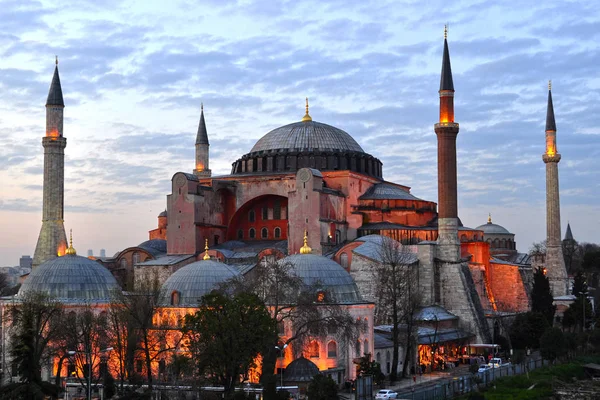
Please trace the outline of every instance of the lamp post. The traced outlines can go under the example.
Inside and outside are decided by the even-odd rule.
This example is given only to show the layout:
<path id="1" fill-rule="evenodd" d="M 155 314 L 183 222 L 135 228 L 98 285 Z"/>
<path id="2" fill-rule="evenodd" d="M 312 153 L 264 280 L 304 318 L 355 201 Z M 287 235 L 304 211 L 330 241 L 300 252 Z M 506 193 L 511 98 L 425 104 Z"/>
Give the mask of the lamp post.
<path id="1" fill-rule="evenodd" d="M 73 356 L 77 353 L 81 353 L 85 354 L 87 364 L 88 368 L 87 385 L 87 400 L 91 400 L 92 378 L 92 355 L 91 350 L 85 351 L 78 351 L 72 350 L 67 352 L 68 356 Z M 100 354 L 101 353 L 109 352 L 113 350 L 113 347 L 109 347 L 104 349 L 100 350 Z"/>
<path id="2" fill-rule="evenodd" d="M 283 347 L 277 346 L 275 346 L 275 350 L 276 348 L 280 353 L 280 357 L 283 357 L 283 352 L 288 345 L 287 343 L 282 346 Z M 283 376 L 282 369 L 284 368 L 280 368 L 280 391 L 283 386 Z"/>

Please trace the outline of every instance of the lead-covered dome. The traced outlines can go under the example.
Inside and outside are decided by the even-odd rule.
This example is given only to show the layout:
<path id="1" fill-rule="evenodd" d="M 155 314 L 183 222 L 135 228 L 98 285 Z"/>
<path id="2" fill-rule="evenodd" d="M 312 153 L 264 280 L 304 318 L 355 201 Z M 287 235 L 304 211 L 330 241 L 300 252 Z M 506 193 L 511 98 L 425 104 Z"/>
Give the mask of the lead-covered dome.
<path id="1" fill-rule="evenodd" d="M 310 286 L 316 285 L 320 287 L 332 297 L 326 301 L 337 303 L 361 303 L 363 301 L 357 286 L 350 274 L 338 264 L 334 261 L 326 257 L 313 254 L 295 254 L 282 259 L 278 262 L 291 266 L 291 271 L 302 280 L 305 285 Z"/>
<path id="2" fill-rule="evenodd" d="M 220 284 L 239 275 L 239 273 L 235 268 L 220 262 L 213 260 L 202 260 L 187 265 L 178 270 L 169 277 L 162 286 L 163 298 L 161 302 L 165 305 L 169 305 L 187 307 L 197 307 L 201 297 L 209 293 Z"/>
<path id="3" fill-rule="evenodd" d="M 81 256 L 73 255 L 65 255 L 45 262 L 34 269 L 23 283 L 17 295 L 19 297 L 31 292 L 40 292 L 45 293 L 59 301 L 67 303 L 88 303 L 109 302 L 120 288 L 115 278 L 106 268 L 97 262 Z"/>
<path id="4" fill-rule="evenodd" d="M 488 222 L 477 227 L 474 229 L 480 230 L 484 232 L 484 234 L 491 235 L 513 235 L 505 228 L 497 224 L 492 223 L 491 219 L 491 215 L 488 219 Z"/>
<path id="5" fill-rule="evenodd" d="M 314 121 L 303 121 L 286 125 L 275 129 L 269 132 L 260 139 L 258 141 L 251 150 L 250 153 L 265 151 L 276 151 L 281 150 L 285 151 L 296 150 L 320 150 L 324 151 L 331 150 L 339 151 L 364 152 L 360 145 L 346 132 L 335 127 L 322 123 Z"/>

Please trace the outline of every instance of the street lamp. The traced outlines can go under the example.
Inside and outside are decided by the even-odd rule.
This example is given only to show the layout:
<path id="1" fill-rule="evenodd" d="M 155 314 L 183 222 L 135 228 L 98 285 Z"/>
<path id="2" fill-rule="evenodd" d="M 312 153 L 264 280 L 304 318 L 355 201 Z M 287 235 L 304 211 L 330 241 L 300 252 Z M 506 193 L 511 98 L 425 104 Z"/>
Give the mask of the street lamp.
<path id="1" fill-rule="evenodd" d="M 92 356 L 91 351 L 78 351 L 72 350 L 67 352 L 68 356 L 73 356 L 78 353 L 82 353 L 85 354 L 88 367 L 87 386 L 87 400 L 91 400 L 92 378 Z M 100 354 L 101 353 L 109 352 L 113 350 L 113 347 L 110 347 L 100 350 Z"/>
<path id="2" fill-rule="evenodd" d="M 287 343 L 282 346 L 283 347 L 277 346 L 275 346 L 275 350 L 276 348 L 280 353 L 280 357 L 283 357 L 283 352 L 288 345 Z M 283 390 L 281 389 L 283 386 L 283 371 L 282 373 L 283 368 L 280 368 L 280 382 L 281 382 L 280 386 L 280 390 Z"/>

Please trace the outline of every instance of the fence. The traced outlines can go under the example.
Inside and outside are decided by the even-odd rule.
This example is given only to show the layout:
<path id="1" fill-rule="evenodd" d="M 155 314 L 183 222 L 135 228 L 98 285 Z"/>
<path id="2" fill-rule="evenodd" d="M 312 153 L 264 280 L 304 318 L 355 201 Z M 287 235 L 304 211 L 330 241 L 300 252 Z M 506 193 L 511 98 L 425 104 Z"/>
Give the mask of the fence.
<path id="1" fill-rule="evenodd" d="M 528 360 L 525 364 L 507 365 L 478 373 L 474 375 L 470 374 L 447 379 L 440 379 L 430 386 L 416 388 L 398 391 L 398 399 L 425 400 L 440 400 L 451 399 L 456 396 L 467 393 L 480 386 L 487 386 L 496 379 L 503 377 L 523 374 L 526 373 L 526 368 L 530 371 L 540 367 L 549 365 L 548 360 L 536 359 L 534 360 Z"/>

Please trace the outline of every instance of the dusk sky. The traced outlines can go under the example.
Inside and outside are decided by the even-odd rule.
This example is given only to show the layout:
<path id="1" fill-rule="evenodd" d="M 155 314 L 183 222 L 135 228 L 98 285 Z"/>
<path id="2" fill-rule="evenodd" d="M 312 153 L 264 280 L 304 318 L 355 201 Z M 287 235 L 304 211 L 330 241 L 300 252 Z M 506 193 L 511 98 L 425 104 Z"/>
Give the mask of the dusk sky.
<path id="1" fill-rule="evenodd" d="M 382 160 L 384 179 L 409 186 L 414 196 L 437 202 L 436 136 L 432 128 L 438 117 L 438 97 L 444 24 L 449 23 L 449 45 L 454 77 L 456 120 L 461 125 L 457 141 L 459 214 L 465 226 L 475 227 L 486 222 L 487 215 L 516 235 L 517 248 L 525 253 L 533 242 L 545 239 L 545 166 L 542 160 L 548 80 L 552 79 L 558 139 L 562 233 L 569 220 L 576 240 L 600 243 L 600 175 L 597 162 L 600 158 L 600 7 L 593 1 L 416 1 L 294 0 L 94 1 L 72 0 L 62 1 L 0 0 L 0 126 L 3 138 L 0 150 L 0 266 L 16 265 L 21 254 L 33 255 L 41 224 L 43 149 L 40 142 L 45 132 L 45 104 L 57 54 L 65 104 L 65 228 L 73 229 L 74 245 L 80 255 L 105 248 L 108 256 L 148 239 L 148 230 L 156 228 L 158 213 L 165 209 L 172 175 L 178 171 L 193 172 L 194 144 L 202 101 L 210 142 L 210 166 L 214 175 L 229 174 L 233 161 L 250 150 L 257 140 L 275 127 L 299 121 L 304 114 L 304 98 L 309 97 L 312 118 L 349 132 L 367 152 Z"/>

